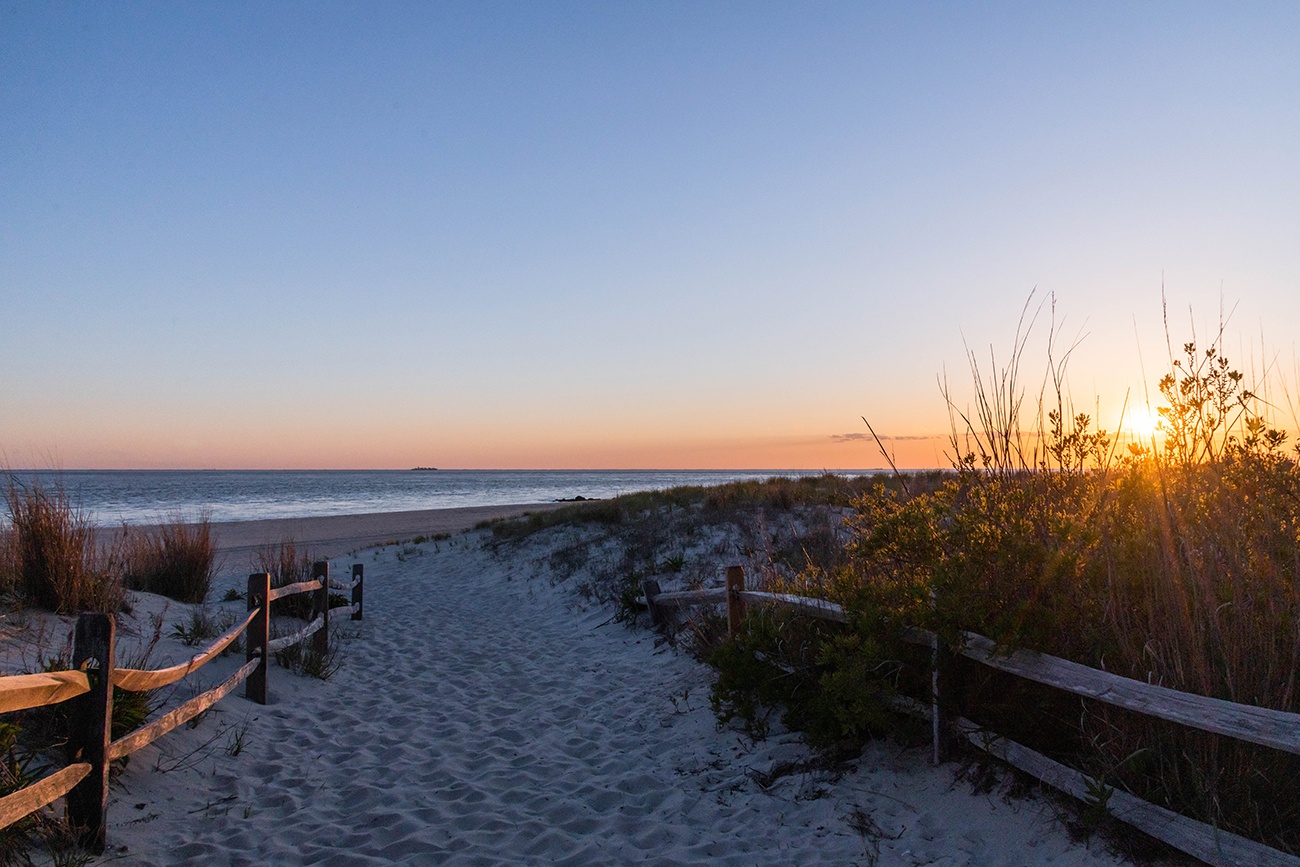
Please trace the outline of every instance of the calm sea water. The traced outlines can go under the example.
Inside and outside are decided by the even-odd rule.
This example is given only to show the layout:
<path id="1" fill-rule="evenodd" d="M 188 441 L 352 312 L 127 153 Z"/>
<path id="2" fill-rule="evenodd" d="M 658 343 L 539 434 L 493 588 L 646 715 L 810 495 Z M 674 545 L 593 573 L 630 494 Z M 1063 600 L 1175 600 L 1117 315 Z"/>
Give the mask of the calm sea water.
<path id="1" fill-rule="evenodd" d="M 627 493 L 686 485 L 714 485 L 732 481 L 816 474 L 806 471 L 470 471 L 466 470 L 406 471 L 175 471 L 124 470 L 108 471 L 14 472 L 20 482 L 37 476 L 44 486 L 61 485 L 97 525 L 156 523 L 177 518 L 190 519 L 206 511 L 213 521 L 298 517 L 545 502 L 576 497 L 607 498 Z"/>

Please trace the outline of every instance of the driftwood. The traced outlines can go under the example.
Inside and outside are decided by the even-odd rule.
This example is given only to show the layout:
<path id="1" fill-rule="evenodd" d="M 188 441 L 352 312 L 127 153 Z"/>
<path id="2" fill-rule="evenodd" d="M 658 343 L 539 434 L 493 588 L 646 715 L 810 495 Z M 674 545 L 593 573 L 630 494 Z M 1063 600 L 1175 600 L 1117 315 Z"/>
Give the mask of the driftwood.
<path id="1" fill-rule="evenodd" d="M 157 720 L 113 742 L 108 749 L 109 759 L 115 760 L 128 755 L 148 745 L 158 738 L 207 710 L 246 679 L 261 660 L 254 660 L 246 663 L 218 686 L 188 701 Z"/>
<path id="2" fill-rule="evenodd" d="M 20 710 L 59 703 L 89 691 L 90 687 L 85 673 L 80 671 L 61 671 L 46 673 L 0 677 L 0 713 Z"/>
<path id="3" fill-rule="evenodd" d="M 187 662 L 163 669 L 153 670 L 115 669 L 113 673 L 113 683 L 115 687 L 132 691 L 144 691 L 160 688 L 171 684 L 196 671 L 221 653 L 241 634 L 257 614 L 257 609 L 248 614 L 246 619 L 214 642 L 211 646 L 190 658 Z"/>
<path id="4" fill-rule="evenodd" d="M 6 827 L 18 820 L 64 796 L 78 783 L 90 773 L 91 765 L 83 762 L 67 766 L 35 783 L 0 799 L 0 828 Z"/>

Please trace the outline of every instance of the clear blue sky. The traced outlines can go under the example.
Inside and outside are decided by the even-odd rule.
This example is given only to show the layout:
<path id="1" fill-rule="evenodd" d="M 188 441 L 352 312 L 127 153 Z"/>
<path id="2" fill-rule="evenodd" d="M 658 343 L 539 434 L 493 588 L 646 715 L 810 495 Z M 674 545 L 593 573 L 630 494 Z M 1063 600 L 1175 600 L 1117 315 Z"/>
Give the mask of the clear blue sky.
<path id="1" fill-rule="evenodd" d="M 48 3 L 0 0 L 0 461 L 68 467 L 564 467 L 858 467 L 880 464 L 872 446 L 832 438 L 864 431 L 860 415 L 889 437 L 922 437 L 948 430 L 936 374 L 964 385 L 963 348 L 1006 350 L 1027 295 L 1054 293 L 1069 335 L 1088 334 L 1070 367 L 1075 399 L 1116 415 L 1126 389 L 1154 383 L 1163 360 L 1162 281 L 1178 342 L 1190 336 L 1189 306 L 1203 335 L 1229 307 L 1228 354 L 1273 360 L 1293 373 L 1300 300 L 1300 3 Z M 943 463 L 933 443 L 900 439 L 910 464 Z"/>

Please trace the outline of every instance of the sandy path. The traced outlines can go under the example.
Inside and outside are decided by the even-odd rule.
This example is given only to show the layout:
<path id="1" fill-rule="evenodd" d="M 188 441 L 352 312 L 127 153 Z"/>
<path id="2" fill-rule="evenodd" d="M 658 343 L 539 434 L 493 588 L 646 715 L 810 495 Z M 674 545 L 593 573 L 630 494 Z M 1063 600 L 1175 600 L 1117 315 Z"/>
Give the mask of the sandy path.
<path id="1" fill-rule="evenodd" d="M 366 552 L 367 618 L 358 636 L 347 641 L 344 667 L 327 683 L 271 670 L 272 704 L 262 708 L 232 696 L 204 725 L 158 752 L 154 746 L 138 755 L 113 792 L 108 839 L 130 864 L 811 864 L 889 864 L 994 865 L 1119 863 L 1071 843 L 1043 803 L 974 795 L 946 769 L 929 769 L 920 754 L 882 746 L 869 749 L 856 772 L 836 782 L 812 773 L 790 775 L 765 791 L 749 775 L 807 752 L 787 736 L 754 746 L 736 732 L 717 732 L 707 703 L 707 671 L 655 643 L 653 634 L 608 623 L 605 610 L 577 611 L 568 595 L 533 577 L 536 550 L 506 560 L 481 549 L 472 535 L 409 554 Z M 156 774 L 155 764 L 172 763 L 205 737 L 247 718 L 246 747 L 235 757 L 213 748 L 184 770 Z M 890 840 L 861 835 L 850 823 L 859 809 Z"/>

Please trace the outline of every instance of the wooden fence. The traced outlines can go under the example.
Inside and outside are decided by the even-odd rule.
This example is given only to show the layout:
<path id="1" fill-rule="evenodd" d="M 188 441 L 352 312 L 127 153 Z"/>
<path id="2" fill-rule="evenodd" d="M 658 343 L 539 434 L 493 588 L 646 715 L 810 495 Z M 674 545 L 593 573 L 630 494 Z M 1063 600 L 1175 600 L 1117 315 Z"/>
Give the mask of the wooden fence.
<path id="1" fill-rule="evenodd" d="M 1300 714 L 1242 705 L 1153 685 L 1033 651 L 1000 652 L 991 638 L 964 632 L 958 647 L 946 648 L 932 632 L 910 628 L 903 640 L 932 648 L 930 705 L 904 698 L 896 709 L 932 720 L 935 763 L 942 759 L 945 740 L 954 735 L 1077 799 L 1095 802 L 1098 792 L 1107 792 L 1106 808 L 1112 816 L 1214 867 L 1300 867 L 1300 858 L 1194 820 L 1121 791 L 1109 789 L 1103 783 L 965 719 L 944 720 L 941 708 L 939 670 L 947 653 L 960 655 L 996 669 L 1088 698 L 1187 726 L 1300 755 Z M 748 605 L 776 605 L 816 619 L 849 623 L 848 613 L 836 603 L 807 597 L 745 590 L 743 567 L 727 567 L 724 588 L 661 593 L 654 579 L 643 582 L 646 604 L 656 625 L 665 611 L 707 604 L 726 604 L 729 634 L 735 636 L 742 626 Z"/>
<path id="2" fill-rule="evenodd" d="M 362 620 L 364 579 L 362 564 L 353 564 L 351 584 L 331 583 L 327 562 L 317 562 L 310 580 L 272 589 L 269 573 L 252 574 L 248 580 L 248 617 L 187 661 L 164 669 L 138 670 L 115 667 L 115 620 L 111 614 L 80 614 L 75 628 L 71 671 L 0 677 L 0 714 L 68 702 L 68 765 L 33 784 L 0 799 L 0 829 L 66 796 L 68 823 L 82 845 L 96 853 L 104 852 L 110 762 L 131 754 L 207 710 L 243 682 L 247 699 L 266 704 L 269 655 L 312 637 L 312 650 L 324 656 L 328 651 L 328 620 L 346 612 L 354 620 Z M 222 653 L 245 631 L 246 663 L 217 686 L 189 700 L 158 719 L 112 742 L 111 737 L 113 690 L 148 691 L 168 686 L 195 672 Z M 269 602 L 299 593 L 313 593 L 313 620 L 297 633 L 270 640 Z M 351 590 L 351 605 L 329 608 L 329 590 Z"/>

